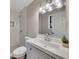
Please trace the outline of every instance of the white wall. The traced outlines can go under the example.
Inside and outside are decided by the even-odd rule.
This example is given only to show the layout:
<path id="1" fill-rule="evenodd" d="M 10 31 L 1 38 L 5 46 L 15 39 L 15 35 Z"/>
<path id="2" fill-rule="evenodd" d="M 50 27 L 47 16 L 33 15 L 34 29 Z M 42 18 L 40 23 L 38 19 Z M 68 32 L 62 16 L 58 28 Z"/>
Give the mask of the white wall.
<path id="1" fill-rule="evenodd" d="M 48 32 L 48 15 L 46 14 L 39 14 L 39 33 L 44 34 Z"/>
<path id="2" fill-rule="evenodd" d="M 14 27 L 10 27 L 10 46 L 11 48 L 15 46 L 19 45 L 19 32 L 20 28 L 19 25 L 19 20 L 18 13 L 13 11 L 11 11 L 10 14 L 10 21 L 14 21 Z"/>
<path id="3" fill-rule="evenodd" d="M 25 37 L 27 34 L 27 9 L 25 7 L 19 14 L 20 26 L 20 45 L 24 45 L 25 43 Z"/>
<path id="4" fill-rule="evenodd" d="M 27 8 L 27 32 L 28 36 L 35 37 L 36 37 L 36 36 L 39 32 L 39 12 L 40 0 L 34 0 Z"/>

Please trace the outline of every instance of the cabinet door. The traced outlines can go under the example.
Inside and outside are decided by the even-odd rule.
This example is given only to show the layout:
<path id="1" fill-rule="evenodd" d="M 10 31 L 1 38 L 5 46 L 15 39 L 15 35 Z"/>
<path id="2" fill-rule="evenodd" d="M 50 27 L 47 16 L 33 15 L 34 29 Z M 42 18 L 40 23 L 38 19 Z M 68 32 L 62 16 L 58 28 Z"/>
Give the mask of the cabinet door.
<path id="1" fill-rule="evenodd" d="M 55 59 L 54 56 L 52 57 L 38 49 L 36 50 L 38 50 L 39 58 L 40 59 Z"/>
<path id="2" fill-rule="evenodd" d="M 37 51 L 33 46 L 28 43 L 27 45 L 26 43 L 27 51 L 27 59 L 39 59 L 38 56 L 39 56 Z"/>

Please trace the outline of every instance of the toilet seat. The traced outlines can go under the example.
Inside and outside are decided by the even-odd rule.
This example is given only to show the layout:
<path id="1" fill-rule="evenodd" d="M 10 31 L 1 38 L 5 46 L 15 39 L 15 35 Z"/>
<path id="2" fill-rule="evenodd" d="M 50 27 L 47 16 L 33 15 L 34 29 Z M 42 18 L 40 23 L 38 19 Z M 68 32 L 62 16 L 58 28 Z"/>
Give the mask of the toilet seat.
<path id="1" fill-rule="evenodd" d="M 24 56 L 27 50 L 26 47 L 22 46 L 23 47 L 16 48 L 13 52 L 13 56 L 16 57 L 20 57 Z"/>

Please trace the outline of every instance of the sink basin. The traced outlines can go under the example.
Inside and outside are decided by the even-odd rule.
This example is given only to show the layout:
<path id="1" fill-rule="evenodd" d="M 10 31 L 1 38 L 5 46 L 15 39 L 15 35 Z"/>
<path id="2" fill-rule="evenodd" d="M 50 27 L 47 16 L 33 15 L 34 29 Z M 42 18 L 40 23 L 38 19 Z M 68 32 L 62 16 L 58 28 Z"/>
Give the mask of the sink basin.
<path id="1" fill-rule="evenodd" d="M 48 39 L 43 39 L 44 41 L 53 42 L 58 42 L 58 39 L 54 38 L 46 38 Z"/>
<path id="2" fill-rule="evenodd" d="M 60 47 L 57 43 L 53 42 L 54 43 L 47 42 L 49 41 L 38 40 L 38 43 L 42 45 L 44 47 L 55 48 L 56 49 Z"/>

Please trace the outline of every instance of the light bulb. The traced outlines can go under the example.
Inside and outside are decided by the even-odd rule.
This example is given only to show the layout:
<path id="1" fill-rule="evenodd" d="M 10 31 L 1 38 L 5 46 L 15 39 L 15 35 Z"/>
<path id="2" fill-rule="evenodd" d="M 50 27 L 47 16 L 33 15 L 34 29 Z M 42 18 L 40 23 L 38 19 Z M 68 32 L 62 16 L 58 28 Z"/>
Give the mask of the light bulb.
<path id="1" fill-rule="evenodd" d="M 63 7 L 63 5 L 62 0 L 55 0 L 55 4 L 57 7 L 55 8 L 59 8 Z"/>
<path id="2" fill-rule="evenodd" d="M 64 6 L 60 3 L 58 3 L 56 8 L 60 8 Z"/>
<path id="3" fill-rule="evenodd" d="M 46 11 L 50 11 L 49 12 L 53 10 L 53 8 L 52 7 L 48 7 L 50 8 Z"/>
<path id="4" fill-rule="evenodd" d="M 44 10 L 41 6 L 40 9 L 41 10 L 39 10 L 41 14 L 42 14 L 46 13 L 45 8 Z"/>
<path id="5" fill-rule="evenodd" d="M 48 9 L 49 9 L 50 5 L 51 4 L 47 3 L 45 8 Z"/>
<path id="6" fill-rule="evenodd" d="M 47 2 L 45 9 L 50 12 L 51 11 L 53 10 L 50 4 L 48 3 Z"/>

